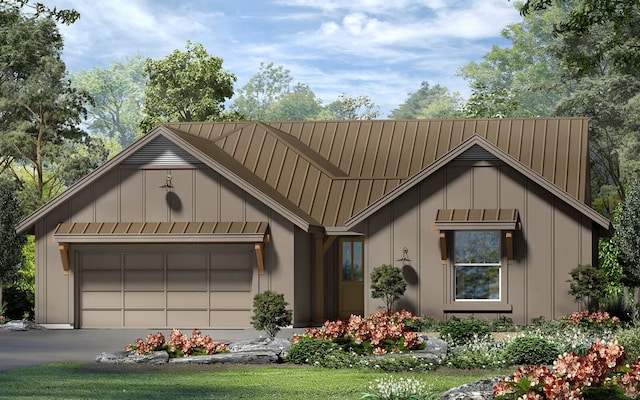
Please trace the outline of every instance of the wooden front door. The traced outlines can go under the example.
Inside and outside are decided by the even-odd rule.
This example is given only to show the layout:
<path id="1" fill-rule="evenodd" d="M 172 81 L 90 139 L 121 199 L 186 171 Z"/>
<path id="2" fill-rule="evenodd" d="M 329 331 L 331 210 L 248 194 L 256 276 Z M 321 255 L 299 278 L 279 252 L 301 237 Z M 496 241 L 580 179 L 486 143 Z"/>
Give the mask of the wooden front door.
<path id="1" fill-rule="evenodd" d="M 364 273 L 363 266 L 364 262 L 363 239 L 358 237 L 340 239 L 340 250 L 339 289 L 339 318 L 347 320 L 351 314 L 363 315 L 364 311 Z"/>

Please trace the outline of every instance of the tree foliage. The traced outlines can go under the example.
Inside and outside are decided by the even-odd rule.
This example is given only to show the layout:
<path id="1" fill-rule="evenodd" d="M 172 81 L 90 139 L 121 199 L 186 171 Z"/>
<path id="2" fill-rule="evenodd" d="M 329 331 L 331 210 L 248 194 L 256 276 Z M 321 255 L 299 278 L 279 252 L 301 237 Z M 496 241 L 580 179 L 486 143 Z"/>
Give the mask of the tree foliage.
<path id="1" fill-rule="evenodd" d="M 2 296 L 2 289 L 5 284 L 14 280 L 24 260 L 22 249 L 25 243 L 25 239 L 24 235 L 18 235 L 15 229 L 21 217 L 20 208 L 13 190 L 6 181 L 2 180 L 0 183 L 0 203 L 2 207 L 0 209 L 0 241 L 0 305 L 3 305 Z"/>
<path id="2" fill-rule="evenodd" d="M 380 107 L 375 104 L 368 96 L 352 96 L 344 93 L 339 95 L 337 100 L 330 103 L 326 106 L 324 111 L 319 115 L 319 119 L 350 120 L 368 120 L 377 118 L 380 114 Z"/>
<path id="3" fill-rule="evenodd" d="M 233 109 L 240 114 L 245 116 L 250 119 L 259 120 L 287 120 L 291 118 L 273 118 L 273 114 L 274 110 L 269 110 L 288 94 L 290 94 L 290 85 L 293 79 L 290 74 L 290 71 L 281 65 L 275 66 L 273 62 L 269 62 L 268 64 L 260 63 L 259 70 L 238 92 L 234 104 Z M 284 104 L 277 107 L 276 114 L 281 114 L 288 115 L 290 112 Z M 296 104 L 288 100 L 286 106 L 293 106 Z"/>
<path id="4" fill-rule="evenodd" d="M 383 299 L 387 312 L 392 312 L 394 303 L 405 293 L 407 285 L 400 268 L 385 264 L 374 268 L 371 274 L 371 294 L 372 298 Z"/>
<path id="5" fill-rule="evenodd" d="M 598 307 L 598 300 L 604 297 L 605 291 L 607 284 L 607 278 L 604 272 L 600 269 L 591 265 L 579 265 L 570 271 L 571 280 L 567 280 L 570 284 L 569 294 L 575 297 L 576 301 L 582 303 L 590 311 L 595 311 Z"/>
<path id="6" fill-rule="evenodd" d="M 140 121 L 140 127 L 144 133 L 148 131 L 155 125 L 164 122 L 215 121 L 237 119 L 238 115 L 225 113 L 224 103 L 233 96 L 233 86 L 236 80 L 235 75 L 222 69 L 223 59 L 209 55 L 203 45 L 198 43 L 192 43 L 188 41 L 186 45 L 186 51 L 175 50 L 163 59 L 159 60 L 147 59 L 145 67 L 145 73 L 148 79 L 145 91 L 144 110 L 145 117 Z"/>
<path id="7" fill-rule="evenodd" d="M 389 117 L 395 119 L 428 119 L 451 118 L 456 118 L 461 116 L 461 109 L 463 102 L 462 98 L 458 92 L 450 92 L 449 89 L 438 84 L 431 86 L 427 81 L 423 81 L 420 87 L 417 91 L 409 93 L 406 101 L 392 111 Z"/>
<path id="8" fill-rule="evenodd" d="M 298 121 L 316 118 L 323 110 L 321 100 L 317 98 L 314 92 L 307 85 L 299 83 L 294 86 L 292 90 L 282 95 L 280 99 L 269 105 L 265 112 L 264 119 L 274 121 Z"/>
<path id="9" fill-rule="evenodd" d="M 140 133 L 138 123 L 143 117 L 142 110 L 146 80 L 144 73 L 145 60 L 140 53 L 134 55 L 113 63 L 106 68 L 100 68 L 96 67 L 90 70 L 71 74 L 71 79 L 74 87 L 87 91 L 94 101 L 88 108 L 88 124 L 87 129 L 90 134 L 117 140 L 121 148 L 125 148 L 134 141 Z"/>
<path id="10" fill-rule="evenodd" d="M 619 238 L 619 245 L 623 275 L 623 282 L 626 286 L 635 287 L 640 286 L 640 179 L 636 179 L 632 184 L 626 199 L 622 206 L 620 214 L 620 223 L 616 233 Z"/>
<path id="11" fill-rule="evenodd" d="M 4 3 L 0 14 L 0 105 L 3 117 L 0 121 L 0 129 L 4 133 L 0 138 L 0 151 L 2 172 L 9 174 L 22 191 L 33 189 L 33 204 L 40 205 L 46 196 L 44 187 L 61 182 L 65 184 L 70 182 L 77 171 L 66 168 L 53 168 L 69 161 L 69 147 L 88 146 L 90 141 L 79 126 L 86 115 L 86 106 L 92 101 L 86 92 L 73 88 L 66 76 L 66 69 L 61 57 L 63 42 L 54 19 L 49 16 L 35 16 L 26 14 L 17 6 L 9 7 Z M 87 159 L 77 165 L 91 166 Z M 27 175 L 19 172 L 28 171 Z M 23 178 L 32 177 L 31 181 Z"/>

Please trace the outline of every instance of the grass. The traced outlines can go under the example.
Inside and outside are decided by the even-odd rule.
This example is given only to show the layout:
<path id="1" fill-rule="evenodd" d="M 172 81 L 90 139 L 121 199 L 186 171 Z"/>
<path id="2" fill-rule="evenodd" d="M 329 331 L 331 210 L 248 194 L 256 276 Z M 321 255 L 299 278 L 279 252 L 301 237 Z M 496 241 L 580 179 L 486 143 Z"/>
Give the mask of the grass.
<path id="1" fill-rule="evenodd" d="M 411 377 L 430 384 L 436 391 L 444 391 L 452 387 L 478 380 L 484 377 L 499 375 L 499 372 L 477 371 L 439 370 L 427 373 L 405 374 L 385 374 L 373 371 L 342 369 L 335 370 L 309 367 L 296 367 L 288 365 L 252 367 L 233 367 L 182 365 L 161 365 L 157 366 L 125 365 L 112 366 L 96 364 L 63 363 L 11 370 L 0 373 L 0 398 L 25 399 L 226 399 L 359 399 L 375 378 L 388 375 Z"/>

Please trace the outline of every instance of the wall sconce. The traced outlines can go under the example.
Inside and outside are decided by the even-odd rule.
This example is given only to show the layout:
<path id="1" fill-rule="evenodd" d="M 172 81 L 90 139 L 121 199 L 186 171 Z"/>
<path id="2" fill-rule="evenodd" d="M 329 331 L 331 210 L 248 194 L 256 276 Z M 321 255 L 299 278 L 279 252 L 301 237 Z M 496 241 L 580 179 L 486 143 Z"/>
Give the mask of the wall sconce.
<path id="1" fill-rule="evenodd" d="M 407 263 L 411 261 L 408 257 L 408 249 L 407 247 L 403 247 L 402 251 L 402 255 L 401 258 L 396 260 L 397 261 L 402 261 L 403 263 Z"/>
<path id="2" fill-rule="evenodd" d="M 169 173 L 167 176 L 166 174 L 166 181 L 164 185 L 160 186 L 160 188 L 165 188 L 167 192 L 171 192 L 174 187 L 172 184 L 172 177 Z"/>

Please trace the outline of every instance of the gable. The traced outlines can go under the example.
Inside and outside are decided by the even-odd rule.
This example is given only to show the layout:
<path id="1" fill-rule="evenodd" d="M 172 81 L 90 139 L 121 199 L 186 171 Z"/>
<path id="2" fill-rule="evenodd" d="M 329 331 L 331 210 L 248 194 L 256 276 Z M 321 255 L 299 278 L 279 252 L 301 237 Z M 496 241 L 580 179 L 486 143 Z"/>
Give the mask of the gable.
<path id="1" fill-rule="evenodd" d="M 122 165 L 153 165 L 166 166 L 202 164 L 202 162 L 191 154 L 176 145 L 167 138 L 162 136 L 158 136 L 141 149 L 132 154 L 122 161 Z"/>

